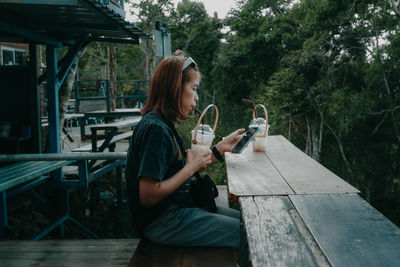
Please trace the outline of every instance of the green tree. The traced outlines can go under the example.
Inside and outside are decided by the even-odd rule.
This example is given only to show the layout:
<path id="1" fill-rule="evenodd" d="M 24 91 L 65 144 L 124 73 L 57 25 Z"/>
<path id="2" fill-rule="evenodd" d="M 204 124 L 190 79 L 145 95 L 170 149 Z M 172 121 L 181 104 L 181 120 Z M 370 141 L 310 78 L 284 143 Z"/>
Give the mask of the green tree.
<path id="1" fill-rule="evenodd" d="M 155 24 L 156 21 L 162 21 L 168 24 L 170 23 L 170 17 L 173 17 L 175 12 L 174 5 L 171 0 L 145 0 L 138 3 L 129 0 L 128 2 L 131 8 L 132 12 L 138 19 L 137 25 L 144 31 L 154 36 Z M 149 81 L 160 60 L 155 55 L 155 42 L 154 38 L 152 39 L 148 39 L 142 40 L 140 46 L 143 51 L 145 58 L 145 65 L 146 79 Z"/>
<path id="2" fill-rule="evenodd" d="M 211 72 L 218 50 L 222 36 L 220 31 L 222 24 L 220 20 L 215 17 L 211 18 L 208 15 L 203 4 L 195 1 L 184 0 L 177 5 L 177 11 L 171 22 L 170 30 L 173 42 L 172 47 L 173 51 L 179 49 L 184 51 L 185 55 L 193 57 L 198 65 L 202 75 L 201 90 L 199 90 L 200 98 L 200 105 L 203 109 L 207 105 L 214 102 L 215 88 L 212 87 L 211 82 Z"/>

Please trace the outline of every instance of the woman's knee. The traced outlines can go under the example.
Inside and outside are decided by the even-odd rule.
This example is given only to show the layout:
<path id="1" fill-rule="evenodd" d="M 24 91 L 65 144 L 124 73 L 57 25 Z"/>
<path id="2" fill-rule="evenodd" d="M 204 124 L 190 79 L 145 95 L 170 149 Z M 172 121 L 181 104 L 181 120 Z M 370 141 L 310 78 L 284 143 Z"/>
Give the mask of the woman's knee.
<path id="1" fill-rule="evenodd" d="M 223 215 L 238 219 L 240 219 L 240 211 L 227 207 L 217 206 L 217 213 Z"/>

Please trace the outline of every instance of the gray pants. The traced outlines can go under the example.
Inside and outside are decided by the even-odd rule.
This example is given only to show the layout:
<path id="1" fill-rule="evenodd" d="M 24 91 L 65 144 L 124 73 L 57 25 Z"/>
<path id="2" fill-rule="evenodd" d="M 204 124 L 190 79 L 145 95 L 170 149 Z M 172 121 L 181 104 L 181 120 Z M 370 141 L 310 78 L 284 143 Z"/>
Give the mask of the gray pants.
<path id="1" fill-rule="evenodd" d="M 205 210 L 198 208 L 179 208 L 175 206 L 170 206 L 162 215 L 145 228 L 144 233 L 147 239 L 155 243 L 168 245 L 187 246 L 231 247 L 239 248 L 240 244 L 240 212 L 233 209 L 217 206 L 217 213 L 211 213 Z"/>

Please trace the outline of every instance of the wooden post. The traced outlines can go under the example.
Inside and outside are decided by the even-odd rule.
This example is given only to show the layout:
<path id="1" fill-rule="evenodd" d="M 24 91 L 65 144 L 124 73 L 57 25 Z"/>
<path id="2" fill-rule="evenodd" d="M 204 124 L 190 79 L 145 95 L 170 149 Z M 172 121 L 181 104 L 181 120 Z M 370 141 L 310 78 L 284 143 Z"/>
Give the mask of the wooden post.
<path id="1" fill-rule="evenodd" d="M 109 72 L 110 90 L 110 94 L 111 108 L 110 106 L 111 111 L 115 111 L 116 107 L 116 90 L 117 92 L 116 83 L 116 48 L 114 43 L 110 43 L 108 46 L 108 66 Z"/>

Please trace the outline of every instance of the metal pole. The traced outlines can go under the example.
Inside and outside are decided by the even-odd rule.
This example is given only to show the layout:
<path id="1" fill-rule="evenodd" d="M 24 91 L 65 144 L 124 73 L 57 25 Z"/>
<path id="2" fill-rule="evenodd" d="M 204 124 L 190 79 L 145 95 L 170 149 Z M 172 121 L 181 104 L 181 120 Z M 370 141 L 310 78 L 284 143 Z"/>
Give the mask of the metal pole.
<path id="1" fill-rule="evenodd" d="M 54 46 L 46 45 L 47 67 L 47 73 L 48 105 L 49 139 L 49 151 L 52 153 L 56 153 L 61 152 L 60 138 L 61 136 L 60 132 L 59 115 L 59 89 L 60 85 L 57 78 L 57 50 Z"/>

